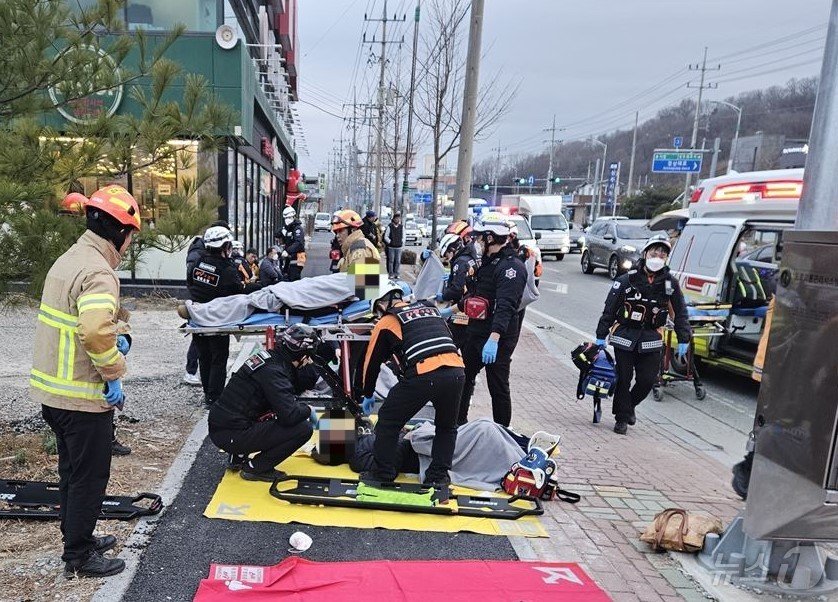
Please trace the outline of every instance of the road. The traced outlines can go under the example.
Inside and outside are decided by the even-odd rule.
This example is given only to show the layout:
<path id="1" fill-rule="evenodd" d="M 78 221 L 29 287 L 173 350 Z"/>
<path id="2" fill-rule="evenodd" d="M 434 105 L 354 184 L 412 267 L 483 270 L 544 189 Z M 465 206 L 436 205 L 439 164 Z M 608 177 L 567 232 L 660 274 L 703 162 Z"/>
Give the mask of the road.
<path id="1" fill-rule="evenodd" d="M 651 396 L 640 406 L 639 417 L 668 425 L 668 429 L 727 465 L 737 462 L 744 453 L 745 440 L 752 427 L 758 389 L 758 384 L 748 379 L 709 367 L 703 367 L 701 374 L 708 393 L 703 401 L 696 400 L 691 384 L 679 383 L 665 389 L 663 402 L 655 402 Z M 549 343 L 566 358 L 571 349 L 584 340 L 591 340 L 607 294 L 612 282 L 603 269 L 591 275 L 582 274 L 578 254 L 572 254 L 562 261 L 546 260 L 540 286 L 541 298 L 527 311 L 527 320 L 545 342 Z"/>

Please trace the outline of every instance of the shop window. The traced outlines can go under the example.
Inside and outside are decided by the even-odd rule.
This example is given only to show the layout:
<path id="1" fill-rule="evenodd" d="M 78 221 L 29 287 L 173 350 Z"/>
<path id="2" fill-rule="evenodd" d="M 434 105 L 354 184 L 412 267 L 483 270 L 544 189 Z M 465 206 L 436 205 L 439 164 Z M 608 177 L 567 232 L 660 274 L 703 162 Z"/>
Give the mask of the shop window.
<path id="1" fill-rule="evenodd" d="M 218 27 L 217 10 L 217 0 L 128 0 L 126 8 L 126 22 L 130 30 L 165 31 L 171 30 L 178 25 L 184 25 L 188 31 L 213 32 Z"/>

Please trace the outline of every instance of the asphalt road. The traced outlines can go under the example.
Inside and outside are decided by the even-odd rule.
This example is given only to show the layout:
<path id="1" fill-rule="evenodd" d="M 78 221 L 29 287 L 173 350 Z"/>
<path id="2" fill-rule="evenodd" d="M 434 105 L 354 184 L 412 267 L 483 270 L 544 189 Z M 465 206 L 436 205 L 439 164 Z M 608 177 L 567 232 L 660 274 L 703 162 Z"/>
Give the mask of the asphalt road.
<path id="1" fill-rule="evenodd" d="M 759 384 L 749 379 L 710 367 L 703 367 L 701 373 L 708 395 L 703 401 L 696 400 L 692 384 L 678 383 L 665 389 L 663 402 L 655 402 L 651 396 L 640 406 L 640 415 L 667 425 L 684 439 L 726 464 L 731 465 L 739 460 L 744 453 L 745 440 L 752 427 Z M 591 340 L 607 294 L 612 282 L 604 270 L 597 270 L 591 275 L 584 275 L 581 270 L 579 254 L 568 255 L 560 262 L 550 259 L 545 262 L 540 286 L 541 298 L 527 311 L 527 319 L 545 342 L 551 343 L 564 358 L 573 347 L 584 340 Z"/>

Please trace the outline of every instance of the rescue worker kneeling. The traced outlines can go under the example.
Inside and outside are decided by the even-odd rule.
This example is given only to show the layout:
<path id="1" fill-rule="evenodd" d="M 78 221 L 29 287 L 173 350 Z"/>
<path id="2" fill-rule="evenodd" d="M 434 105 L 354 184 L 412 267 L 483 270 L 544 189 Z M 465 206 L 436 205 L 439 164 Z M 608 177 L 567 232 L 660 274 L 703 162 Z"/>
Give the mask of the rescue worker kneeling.
<path id="1" fill-rule="evenodd" d="M 374 303 L 373 308 L 377 316 L 382 316 L 372 332 L 363 370 L 363 410 L 369 415 L 374 403 L 373 394 L 381 365 L 393 356 L 399 367 L 399 381 L 390 391 L 379 411 L 375 431 L 374 457 L 373 470 L 361 474 L 361 481 L 393 482 L 398 473 L 396 458 L 399 431 L 430 400 L 435 410 L 435 434 L 432 446 L 432 459 L 423 481 L 425 485 L 442 488 L 450 484 L 449 471 L 452 463 L 457 434 L 458 404 L 464 382 L 463 364 L 445 321 L 432 301 L 405 302 L 403 290 L 393 282 Z"/>
<path id="2" fill-rule="evenodd" d="M 617 325 L 610 337 L 610 343 L 614 347 L 618 380 L 614 396 L 613 411 L 616 420 L 614 432 L 626 435 L 628 426 L 636 423 L 635 408 L 648 395 L 657 379 L 663 342 L 660 331 L 672 310 L 676 334 L 679 342 L 676 353 L 678 357 L 687 357 L 691 334 L 686 303 L 677 281 L 665 264 L 672 246 L 665 236 L 651 238 L 644 247 L 637 269 L 619 277 L 614 282 L 606 300 L 604 310 L 596 329 L 597 345 L 605 346 L 606 338 L 616 321 Z M 631 387 L 632 375 L 636 383 Z"/>
<path id="3" fill-rule="evenodd" d="M 270 351 L 261 351 L 251 356 L 238 371 L 234 373 L 217 403 L 212 406 L 209 415 L 209 435 L 214 444 L 231 455 L 231 466 L 241 465 L 241 477 L 246 480 L 271 482 L 285 474 L 275 468 L 309 440 L 317 423 L 317 414 L 313 408 L 298 401 L 296 397 L 310 385 L 300 374 L 300 368 L 308 364 L 321 341 L 317 333 L 308 325 L 296 324 L 276 335 L 276 347 Z M 254 453 L 258 454 L 249 460 L 247 456 Z"/>

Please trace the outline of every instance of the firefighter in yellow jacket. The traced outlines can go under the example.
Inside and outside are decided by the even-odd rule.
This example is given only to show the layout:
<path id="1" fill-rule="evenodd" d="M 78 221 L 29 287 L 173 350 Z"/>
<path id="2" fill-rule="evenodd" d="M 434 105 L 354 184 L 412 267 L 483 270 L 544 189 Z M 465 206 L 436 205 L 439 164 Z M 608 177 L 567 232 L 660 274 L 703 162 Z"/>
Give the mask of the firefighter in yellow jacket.
<path id="1" fill-rule="evenodd" d="M 134 198 L 121 186 L 112 185 L 98 190 L 85 203 L 87 229 L 70 249 L 57 259 L 46 277 L 35 332 L 33 367 L 30 376 L 31 398 L 42 405 L 43 417 L 55 433 L 57 444 L 62 536 L 64 541 L 63 559 L 67 576 L 103 577 L 121 572 L 125 565 L 123 560 L 102 556 L 117 543 L 113 536 L 94 537 L 93 533 L 105 494 L 110 472 L 113 423 L 112 412 L 124 403 L 122 379 L 126 371 L 125 354 L 130 346 L 130 338 L 121 333 L 127 327 L 120 323 L 119 282 L 115 270 L 140 225 L 139 208 Z"/>

